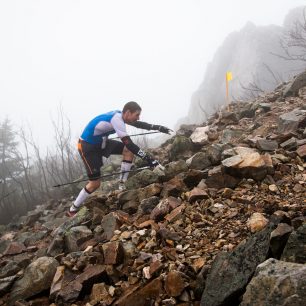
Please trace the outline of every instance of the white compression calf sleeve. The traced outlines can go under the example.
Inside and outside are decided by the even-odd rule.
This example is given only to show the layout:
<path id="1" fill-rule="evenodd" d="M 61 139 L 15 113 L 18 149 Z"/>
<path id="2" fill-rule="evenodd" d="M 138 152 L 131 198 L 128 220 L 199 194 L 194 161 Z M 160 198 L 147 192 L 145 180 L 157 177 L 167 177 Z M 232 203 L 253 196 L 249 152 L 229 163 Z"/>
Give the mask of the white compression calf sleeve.
<path id="1" fill-rule="evenodd" d="M 78 210 L 83 203 L 88 197 L 90 194 L 87 190 L 86 188 L 83 188 L 80 192 L 78 196 L 74 202 L 73 205 L 70 209 L 70 211 L 74 211 Z"/>
<path id="2" fill-rule="evenodd" d="M 130 173 L 125 171 L 130 171 L 130 170 L 132 166 L 132 161 L 123 160 L 121 164 L 121 172 L 125 172 L 120 174 L 120 181 L 121 181 L 125 182 L 128 178 L 129 174 Z"/>

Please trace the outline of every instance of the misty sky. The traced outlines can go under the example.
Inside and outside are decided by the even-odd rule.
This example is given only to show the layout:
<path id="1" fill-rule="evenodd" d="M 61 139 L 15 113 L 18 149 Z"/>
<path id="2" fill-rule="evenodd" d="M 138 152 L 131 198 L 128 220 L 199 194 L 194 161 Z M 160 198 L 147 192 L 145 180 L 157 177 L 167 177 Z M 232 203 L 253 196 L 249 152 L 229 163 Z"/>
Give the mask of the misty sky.
<path id="1" fill-rule="evenodd" d="M 305 0 L 258 0 L 254 1 L 238 0 L 225 1 L 189 0 L 23 0 L 0 0 L 0 100 L 1 106 L 0 121 L 7 116 L 18 126 L 29 123 L 38 142 L 43 146 L 52 144 L 53 131 L 50 116 L 56 117 L 56 111 L 61 102 L 65 113 L 70 118 L 73 138 L 77 138 L 87 122 L 98 114 L 116 109 L 121 109 L 124 103 L 133 100 L 138 102 L 143 108 L 141 120 L 166 125 L 172 128 L 178 119 L 187 113 L 191 96 L 203 80 L 206 66 L 228 33 L 242 28 L 248 20 L 258 25 L 281 24 L 289 9 L 305 4 Z"/>

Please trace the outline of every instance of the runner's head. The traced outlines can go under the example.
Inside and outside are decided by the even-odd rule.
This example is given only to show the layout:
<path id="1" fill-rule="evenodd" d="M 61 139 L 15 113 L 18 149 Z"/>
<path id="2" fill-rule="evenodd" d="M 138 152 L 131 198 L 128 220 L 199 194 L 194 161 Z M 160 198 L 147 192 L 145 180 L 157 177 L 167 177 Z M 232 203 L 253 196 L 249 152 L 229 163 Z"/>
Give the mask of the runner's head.
<path id="1" fill-rule="evenodd" d="M 125 104 L 122 111 L 122 116 L 125 122 L 127 123 L 131 123 L 136 121 L 139 120 L 140 115 L 142 110 L 138 103 L 132 101 Z"/>

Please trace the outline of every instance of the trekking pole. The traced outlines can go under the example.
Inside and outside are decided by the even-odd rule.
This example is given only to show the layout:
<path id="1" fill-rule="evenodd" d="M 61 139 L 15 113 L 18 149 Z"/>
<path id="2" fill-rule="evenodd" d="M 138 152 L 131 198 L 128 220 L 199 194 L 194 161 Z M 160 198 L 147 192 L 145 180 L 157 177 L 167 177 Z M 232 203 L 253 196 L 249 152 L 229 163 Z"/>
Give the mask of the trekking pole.
<path id="1" fill-rule="evenodd" d="M 104 175 L 97 177 L 97 179 L 102 178 L 109 177 L 114 175 L 118 175 L 120 174 L 134 172 L 141 171 L 146 169 L 150 169 L 150 166 L 146 166 L 137 169 L 126 171 L 116 172 L 109 174 Z M 79 180 L 71 182 L 60 184 L 51 187 L 59 187 L 67 185 L 75 184 L 81 182 L 86 181 L 89 179 L 87 178 L 85 179 Z"/>
<path id="2" fill-rule="evenodd" d="M 152 132 L 148 132 L 136 134 L 129 135 L 130 137 L 135 136 L 146 135 L 151 134 L 160 133 L 162 132 L 156 131 Z M 111 139 L 117 139 L 121 137 L 114 137 L 112 138 L 108 138 Z"/>

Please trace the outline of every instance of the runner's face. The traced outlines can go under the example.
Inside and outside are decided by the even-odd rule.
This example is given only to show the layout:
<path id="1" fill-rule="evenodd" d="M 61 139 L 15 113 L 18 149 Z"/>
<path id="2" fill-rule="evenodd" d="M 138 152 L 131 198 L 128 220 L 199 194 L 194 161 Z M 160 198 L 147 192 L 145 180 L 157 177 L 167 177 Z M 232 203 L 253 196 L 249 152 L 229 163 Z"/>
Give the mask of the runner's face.
<path id="1" fill-rule="evenodd" d="M 124 115 L 124 121 L 128 123 L 132 123 L 138 120 L 139 120 L 139 119 L 141 112 L 142 111 L 138 111 L 132 112 L 128 110 Z"/>

